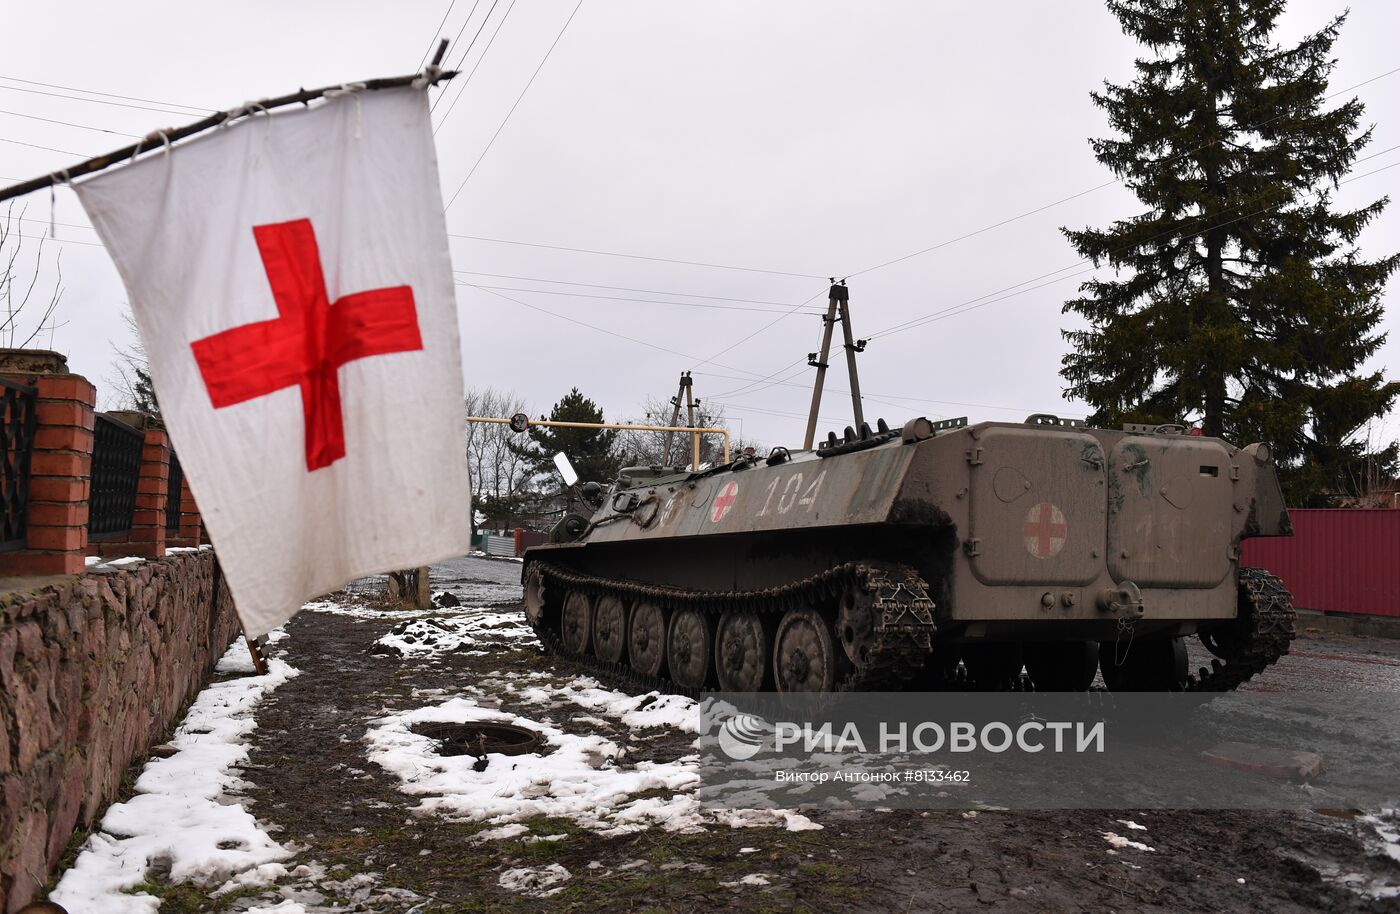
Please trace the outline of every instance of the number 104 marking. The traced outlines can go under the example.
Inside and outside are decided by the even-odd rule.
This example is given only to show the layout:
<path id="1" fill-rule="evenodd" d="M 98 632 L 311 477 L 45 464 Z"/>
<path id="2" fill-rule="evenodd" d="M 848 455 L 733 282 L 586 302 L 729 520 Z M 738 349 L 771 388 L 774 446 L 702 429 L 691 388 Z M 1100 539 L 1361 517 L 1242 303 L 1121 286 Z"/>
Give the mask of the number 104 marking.
<path id="1" fill-rule="evenodd" d="M 767 487 L 764 504 L 757 516 L 761 517 L 769 515 L 776 495 L 776 515 L 786 515 L 796 506 L 801 506 L 810 511 L 815 502 L 825 478 L 825 470 L 822 470 L 807 488 L 803 491 L 804 473 L 798 472 L 789 477 L 779 493 L 779 485 L 784 481 L 780 478 L 775 478 Z"/>

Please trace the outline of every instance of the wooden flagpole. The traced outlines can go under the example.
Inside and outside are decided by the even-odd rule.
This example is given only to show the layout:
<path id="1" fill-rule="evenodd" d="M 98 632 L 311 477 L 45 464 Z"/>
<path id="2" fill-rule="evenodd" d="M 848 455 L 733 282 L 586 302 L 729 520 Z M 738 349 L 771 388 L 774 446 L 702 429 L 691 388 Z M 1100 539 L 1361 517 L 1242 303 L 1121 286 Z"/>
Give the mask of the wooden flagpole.
<path id="1" fill-rule="evenodd" d="M 162 149 L 167 145 L 241 117 L 247 117 L 260 110 L 264 111 L 295 104 L 304 104 L 333 92 L 349 89 L 379 90 L 406 87 L 421 79 L 432 85 L 449 80 L 458 75 L 458 71 L 439 71 L 438 67 L 445 54 L 448 41 L 443 39 L 430 65 L 420 74 L 367 80 L 363 82 L 328 86 L 249 103 L 227 111 L 220 111 L 192 124 L 183 127 L 153 132 L 133 144 L 45 176 L 0 189 L 0 202 L 40 190 L 126 162 L 143 153 Z"/>

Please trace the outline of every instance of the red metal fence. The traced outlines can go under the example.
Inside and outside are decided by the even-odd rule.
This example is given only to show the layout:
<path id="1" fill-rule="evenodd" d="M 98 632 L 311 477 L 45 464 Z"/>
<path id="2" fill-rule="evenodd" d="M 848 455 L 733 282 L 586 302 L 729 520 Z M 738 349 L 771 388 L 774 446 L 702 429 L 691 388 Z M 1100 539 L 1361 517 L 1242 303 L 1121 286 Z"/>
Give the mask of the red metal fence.
<path id="1" fill-rule="evenodd" d="M 1295 536 L 1290 538 L 1257 538 L 1244 541 L 1242 564 L 1266 569 L 1284 580 L 1298 608 L 1400 617 L 1400 509 L 1356 509 L 1290 509 Z"/>

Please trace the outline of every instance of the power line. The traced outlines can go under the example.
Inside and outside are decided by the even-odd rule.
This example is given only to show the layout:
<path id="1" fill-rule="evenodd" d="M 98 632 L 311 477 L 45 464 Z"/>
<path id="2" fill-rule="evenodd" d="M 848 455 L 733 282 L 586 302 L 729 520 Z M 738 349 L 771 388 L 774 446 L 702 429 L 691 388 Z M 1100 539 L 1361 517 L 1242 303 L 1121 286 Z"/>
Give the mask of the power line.
<path id="1" fill-rule="evenodd" d="M 487 273 L 475 271 L 453 270 L 457 274 L 489 277 L 501 279 L 605 289 L 616 291 L 625 291 L 646 294 L 656 294 L 752 304 L 773 305 L 785 308 L 790 307 L 789 303 L 767 300 L 756 300 L 733 297 L 716 296 L 707 294 L 647 289 L 570 281 L 565 281 L 534 277 Z"/>
<path id="2" fill-rule="evenodd" d="M 442 29 L 446 22 L 452 10 L 455 6 L 456 0 L 451 0 L 440 22 L 438 27 L 434 30 L 433 35 L 421 59 L 417 69 L 420 73 L 426 64 L 428 59 L 439 39 Z"/>
<path id="3" fill-rule="evenodd" d="M 52 244 L 66 245 L 73 244 L 85 246 L 102 248 L 104 245 L 97 242 L 90 242 L 67 239 L 53 239 L 45 235 L 37 236 L 20 234 L 15 237 L 30 240 L 37 240 Z"/>
<path id="4" fill-rule="evenodd" d="M 79 153 L 31 143 L 0 137 L 0 141 L 42 150 L 84 158 L 91 157 L 87 153 Z"/>
<path id="5" fill-rule="evenodd" d="M 698 308 L 733 311 L 772 313 L 780 313 L 778 309 L 696 302 L 669 301 L 652 299 L 644 299 L 579 292 L 485 285 L 481 284 L 461 282 L 461 284 L 487 290 L 520 292 L 592 299 Z"/>
<path id="6" fill-rule="evenodd" d="M 1111 180 L 997 222 L 919 250 L 853 273 L 846 274 L 847 278 L 852 278 L 929 253 L 1028 217 L 1110 186 L 1122 183 L 1118 177 Z M 1399 72 L 1399 66 L 1346 88 L 1322 97 L 1325 101 Z M 1219 140 L 1215 140 L 1196 149 L 1181 152 L 1169 157 L 1160 164 L 1165 165 L 1184 157 L 1218 145 Z M 1284 116 L 1284 112 L 1280 112 L 1252 127 L 1255 131 Z"/>
<path id="7" fill-rule="evenodd" d="M 935 399 L 886 394 L 868 394 L 862 391 L 862 399 L 868 399 L 878 402 L 884 402 L 899 409 L 910 409 L 905 405 L 888 401 L 899 400 L 943 406 L 956 406 L 964 408 L 992 409 L 1029 415 L 1037 411 L 1023 407 L 939 400 Z M 775 383 L 781 386 L 810 390 L 810 385 L 784 379 Z M 732 376 L 719 374 L 714 372 L 695 372 L 701 376 L 744 380 Z M 826 392 L 849 396 L 850 390 L 834 387 L 826 387 Z M 730 394 L 718 395 L 709 397 L 713 400 L 721 396 L 731 396 Z"/>
<path id="8" fill-rule="evenodd" d="M 498 23 L 481 54 L 466 77 L 462 79 L 453 99 L 443 117 L 433 131 L 435 136 L 449 117 L 465 93 L 467 86 L 493 46 L 494 42 L 514 8 L 516 0 L 512 0 Z"/>
<path id="9" fill-rule="evenodd" d="M 875 266 L 854 273 L 846 274 L 847 278 L 865 274 L 889 265 L 900 262 L 930 251 L 956 243 L 958 241 L 978 235 L 996 228 L 1019 220 L 1043 211 L 1052 207 L 1095 191 L 1119 182 L 1117 178 L 1113 180 L 1096 186 L 1053 202 L 1028 211 L 985 227 L 973 231 L 935 245 Z M 733 349 L 752 338 L 766 331 L 777 323 L 784 319 L 785 315 L 783 315 L 756 331 L 744 337 L 737 342 L 719 352 L 712 358 L 716 358 Z M 1384 73 L 1380 74 L 1346 89 L 1341 90 L 1325 97 L 1331 98 L 1372 82 L 1400 71 L 1400 66 Z M 1257 126 L 1262 126 L 1283 115 L 1279 114 Z M 894 332 L 893 330 L 887 330 L 870 337 L 881 335 L 885 333 Z M 802 304 L 804 305 L 818 297 L 814 295 L 813 298 Z M 698 365 L 692 367 L 692 370 L 701 366 Z M 700 365 L 707 364 L 703 361 Z M 984 304 L 990 304 L 993 302 L 987 302 Z M 973 310 L 973 308 L 969 308 L 966 310 Z M 963 313 L 961 310 L 956 313 Z M 1053 271 L 1057 273 L 1063 271 Z M 989 293 L 993 295 L 998 293 Z M 971 301 L 977 301 L 977 298 Z M 909 324 L 914 322 L 905 322 Z M 976 306 L 981 308 L 981 305 Z M 1023 283 L 1016 285 L 1023 285 Z"/>
<path id="10" fill-rule="evenodd" d="M 874 332 L 867 339 L 872 340 L 918 326 L 929 319 L 965 306 L 981 302 L 988 305 L 994 302 L 984 300 L 1020 289 L 1020 291 L 994 300 L 999 301 L 1057 282 L 1093 271 L 1090 261 L 1086 258 L 1068 266 L 1059 268 L 956 304 L 911 319 Z M 1038 285 L 1029 285 L 1039 281 L 1076 268 L 1083 267 L 1079 270 Z M 1022 286 L 1031 286 L 1022 290 Z"/>
<path id="11" fill-rule="evenodd" d="M 32 217 L 16 217 L 19 221 L 30 222 L 47 226 L 50 225 L 93 231 L 97 231 L 92 226 L 73 223 L 60 222 Z"/>
<path id="12" fill-rule="evenodd" d="M 949 239 L 931 246 L 847 275 L 847 279 L 857 277 L 940 249 L 1020 220 L 1121 182 L 1114 179 L 1033 209 Z"/>
<path id="13" fill-rule="evenodd" d="M 4 114 L 17 117 L 70 127 L 89 130 L 123 137 L 140 139 L 137 135 L 79 124 L 6 110 L 0 110 L 0 114 Z"/>
<path id="14" fill-rule="evenodd" d="M 691 261 L 685 260 L 564 246 L 453 233 L 449 232 L 448 236 L 453 238 L 586 254 L 719 269 L 811 279 L 825 278 L 815 274 L 805 274 L 715 263 Z"/>
<path id="15" fill-rule="evenodd" d="M 0 79 L 53 89 L 59 89 L 71 92 L 77 92 L 109 98 L 140 102 L 172 108 L 183 108 L 187 110 L 181 113 L 204 114 L 212 113 L 213 109 L 206 109 L 166 102 L 78 88 L 0 75 Z M 91 99 L 79 99 L 83 100 L 96 101 Z"/>
<path id="16" fill-rule="evenodd" d="M 767 376 L 756 381 L 747 383 L 738 388 L 711 396 L 721 397 L 748 396 L 777 385 L 786 384 L 806 370 L 806 358 L 801 358 L 789 364 Z M 803 365 L 799 370 L 780 380 L 770 380 L 797 365 Z M 714 375 L 718 377 L 724 376 Z"/>
<path id="17" fill-rule="evenodd" d="M 459 280 L 457 284 L 477 289 L 486 293 L 522 306 L 589 329 L 674 356 L 689 360 L 695 357 L 692 355 L 627 335 L 567 315 L 534 305 L 516 298 L 479 286 L 474 286 Z M 757 373 L 733 366 L 722 365 L 718 366 L 731 371 L 737 371 L 757 377 Z"/>
<path id="18" fill-rule="evenodd" d="M 717 407 L 721 411 L 730 411 L 749 412 L 778 417 L 806 420 L 809 414 L 789 411 L 747 406 L 737 406 L 728 403 L 718 402 L 714 396 L 706 397 L 706 402 Z M 819 414 L 818 419 L 825 422 L 840 423 L 844 420 Z"/>
<path id="19" fill-rule="evenodd" d="M 459 281 L 460 285 L 471 287 L 522 306 L 589 329 L 639 345 L 683 358 L 690 359 L 690 355 L 614 331 L 534 305 L 483 287 L 473 286 Z"/>
<path id="20" fill-rule="evenodd" d="M 183 117 L 190 116 L 191 112 L 152 107 L 145 105 L 139 105 L 94 98 L 89 98 L 15 86 L 0 85 L 0 90 L 20 92 L 87 102 L 97 104 L 176 115 Z"/>
<path id="21" fill-rule="evenodd" d="M 480 0 L 475 0 L 471 9 L 451 42 L 452 47 L 459 43 L 462 35 L 474 16 L 476 11 L 480 4 Z M 437 104 L 441 101 L 442 95 L 439 96 L 430 108 L 430 113 L 435 110 Z"/>
<path id="22" fill-rule="evenodd" d="M 472 38 L 459 58 L 457 65 L 452 69 L 460 71 L 471 51 L 479 39 L 484 27 L 490 20 L 500 0 L 493 0 L 492 4 L 482 20 Z M 441 102 L 446 93 L 444 93 L 433 106 L 431 111 L 435 111 L 437 103 Z M 434 136 L 438 128 L 434 127 Z M 459 88 L 457 95 L 463 90 Z M 440 121 L 438 127 L 442 126 Z M 445 115 L 443 120 L 447 119 Z"/>
<path id="23" fill-rule="evenodd" d="M 775 319 L 704 360 L 692 366 L 692 370 L 706 364 L 719 364 L 714 361 L 721 356 L 767 330 L 789 316 L 796 313 L 816 299 L 828 289 L 824 288 Z"/>
<path id="24" fill-rule="evenodd" d="M 1091 258 L 1085 258 L 1075 263 L 970 300 L 892 326 L 872 334 L 868 339 L 874 339 L 922 326 L 928 323 L 965 313 L 1070 278 L 1096 269 Z M 1236 216 L 1223 222 L 1198 228 L 1182 236 L 1182 240 L 1266 212 L 1276 204 L 1271 204 L 1253 212 Z M 1077 267 L 1087 267 L 1075 273 L 988 301 L 981 300 Z M 1340 186 L 1397 166 L 1398 162 L 1336 182 Z M 1279 192 L 1273 189 L 1233 204 L 1230 209 L 1244 206 Z M 1145 239 L 1140 243 L 1146 243 L 1182 233 L 1182 228 L 1173 228 Z M 1370 160 L 1400 148 L 1398 144 L 1355 161 Z M 1198 217 L 1192 222 L 1197 223 L 1204 221 L 1204 217 Z"/>
<path id="25" fill-rule="evenodd" d="M 802 357 L 753 383 L 746 384 L 734 390 L 725 393 L 724 396 L 748 396 L 789 380 L 806 370 L 808 358 Z M 802 365 L 803 367 L 782 381 L 767 383 L 792 367 Z M 815 348 L 820 348 L 820 341 L 825 328 L 823 323 L 823 327 L 819 329 Z"/>
<path id="26" fill-rule="evenodd" d="M 583 0 L 578 0 L 578 2 L 551 45 L 485 148 L 444 208 L 445 212 L 453 204 L 488 153 L 536 78 L 583 4 Z"/>

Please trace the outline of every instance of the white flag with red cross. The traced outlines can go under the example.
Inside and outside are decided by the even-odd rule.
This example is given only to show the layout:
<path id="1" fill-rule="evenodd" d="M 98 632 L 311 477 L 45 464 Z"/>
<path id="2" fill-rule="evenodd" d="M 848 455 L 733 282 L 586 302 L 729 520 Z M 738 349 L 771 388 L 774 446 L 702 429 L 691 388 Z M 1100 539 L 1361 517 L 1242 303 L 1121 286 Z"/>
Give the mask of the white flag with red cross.
<path id="1" fill-rule="evenodd" d="M 463 388 L 453 279 L 425 90 L 407 88 L 344 94 L 287 113 L 260 114 L 79 183 L 76 192 L 123 277 L 147 353 L 159 406 L 248 634 L 258 636 L 291 617 L 307 600 L 366 574 L 426 564 L 468 551 L 470 506 L 462 430 Z"/>

